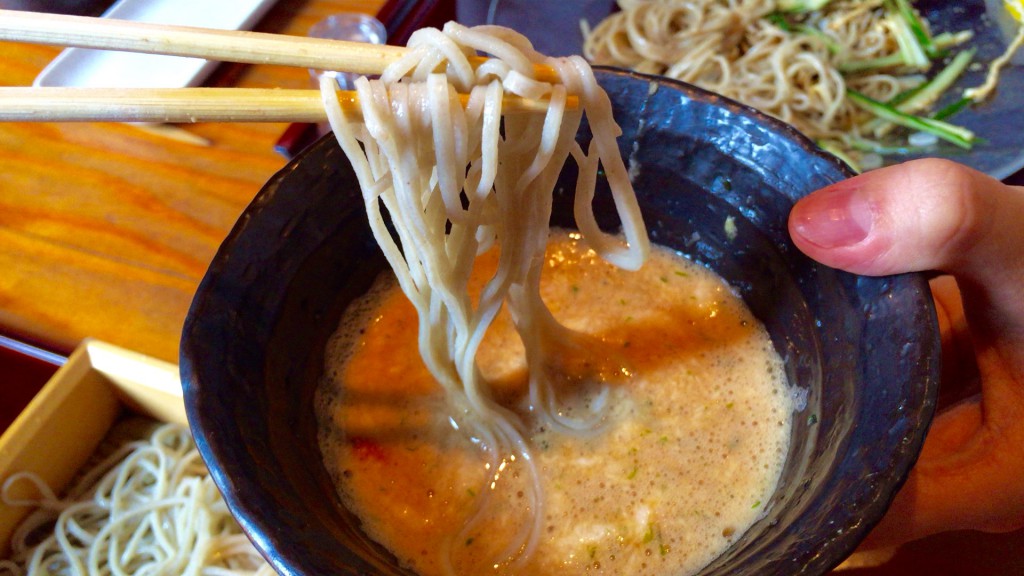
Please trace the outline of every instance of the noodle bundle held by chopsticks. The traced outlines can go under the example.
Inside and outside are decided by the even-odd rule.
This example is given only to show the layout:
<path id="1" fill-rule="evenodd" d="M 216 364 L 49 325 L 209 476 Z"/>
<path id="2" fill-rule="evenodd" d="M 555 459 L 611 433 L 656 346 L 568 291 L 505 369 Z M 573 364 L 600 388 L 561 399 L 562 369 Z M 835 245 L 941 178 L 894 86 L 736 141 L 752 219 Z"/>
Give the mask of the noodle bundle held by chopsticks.
<path id="1" fill-rule="evenodd" d="M 558 409 L 547 359 L 579 336 L 559 324 L 540 298 L 540 285 L 555 183 L 569 156 L 579 165 L 574 217 L 585 242 L 607 261 L 625 269 L 637 269 L 646 259 L 650 245 L 629 176 L 615 140 L 621 132 L 613 120 L 610 100 L 598 85 L 588 63 L 580 57 L 550 58 L 536 52 L 525 37 L 502 27 L 466 27 L 451 22 L 442 29 L 420 29 L 410 38 L 408 55 L 389 66 L 378 80 L 358 79 L 356 85 L 363 119 L 349 118 L 339 104 L 332 80 L 320 80 L 330 123 L 359 180 L 370 226 L 402 289 L 419 314 L 419 351 L 430 373 L 445 390 L 450 401 L 453 421 L 477 439 L 495 469 L 508 457 L 529 478 L 531 519 L 512 536 L 496 564 L 518 565 L 535 547 L 543 520 L 543 496 L 519 417 L 494 399 L 476 366 L 476 351 L 503 303 L 508 306 L 527 352 L 531 408 L 553 428 L 579 434 L 594 426 L 597 418 L 565 418 Z M 592 208 L 599 169 L 603 169 L 622 224 L 623 239 L 599 229 Z M 477 256 L 492 248 L 499 251 L 498 269 L 477 299 L 471 298 L 468 282 Z M 549 102 L 545 113 L 502 115 L 502 99 L 505 94 Z M 586 151 L 575 139 L 584 113 L 594 135 Z M 560 83 L 536 78 L 537 63 L 557 70 Z M 469 60 L 479 52 L 491 57 L 477 67 Z M 579 97 L 579 110 L 566 105 L 569 96 Z M 469 103 L 464 108 L 456 94 L 469 94 Z M 462 532 L 467 534 L 476 524 L 472 518 Z M 391 220 L 397 239 L 384 223 Z"/>

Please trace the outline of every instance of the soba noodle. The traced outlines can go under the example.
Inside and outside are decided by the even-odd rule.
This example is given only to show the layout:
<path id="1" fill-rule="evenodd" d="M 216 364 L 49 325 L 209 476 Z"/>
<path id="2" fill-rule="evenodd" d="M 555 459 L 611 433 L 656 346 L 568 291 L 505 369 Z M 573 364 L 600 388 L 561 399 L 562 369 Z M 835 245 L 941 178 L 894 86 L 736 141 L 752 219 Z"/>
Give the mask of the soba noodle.
<path id="1" fill-rule="evenodd" d="M 895 97 L 922 83 L 932 63 L 913 41 L 909 45 L 905 19 L 894 16 L 894 9 L 881 0 L 834 1 L 819 10 L 796 14 L 784 11 L 790 3 L 783 0 L 620 0 L 621 11 L 609 16 L 585 36 L 584 53 L 593 63 L 625 67 L 685 81 L 745 103 L 791 124 L 816 141 L 840 145 L 846 149 L 869 145 L 892 127 L 879 122 L 864 126 L 872 117 L 846 97 L 851 89 L 879 102 L 892 102 Z M 969 39 L 969 33 L 931 37 L 926 21 L 920 20 L 923 34 L 936 46 L 945 48 Z M 917 55 L 920 61 L 910 66 L 904 53 Z"/>
<path id="2" fill-rule="evenodd" d="M 612 118 L 610 102 L 581 56 L 555 60 L 536 53 L 524 37 L 500 27 L 467 28 L 451 22 L 443 30 L 423 29 L 411 36 L 409 55 L 389 67 L 378 80 L 356 80 L 363 121 L 349 120 L 338 103 L 333 82 L 325 77 L 321 84 L 330 123 L 359 180 L 372 232 L 419 317 L 419 348 L 427 368 L 446 391 L 452 407 L 452 422 L 478 440 L 488 459 L 483 485 L 500 487 L 500 470 L 513 463 L 534 480 L 528 498 L 534 520 L 513 536 L 498 562 L 516 563 L 534 549 L 543 515 L 543 499 L 531 455 L 516 415 L 493 400 L 474 360 L 482 338 L 504 301 L 508 305 L 528 354 L 532 409 L 554 429 L 583 434 L 600 420 L 600 414 L 576 420 L 559 414 L 550 362 L 554 344 L 577 337 L 557 322 L 540 299 L 540 275 L 548 237 L 554 185 L 569 155 L 580 167 L 575 200 L 575 220 L 587 243 L 604 259 L 625 269 L 637 269 L 649 253 L 649 242 L 628 175 L 615 141 L 619 131 Z M 603 168 L 622 224 L 624 241 L 599 229 L 592 207 L 599 167 Z M 470 297 L 467 283 L 477 255 L 491 249 L 499 250 L 499 267 L 476 302 Z M 548 101 L 544 114 L 502 115 L 502 97 L 507 94 Z M 574 139 L 583 114 L 588 118 L 594 136 L 586 151 Z M 558 70 L 560 83 L 540 82 L 533 73 L 538 62 Z M 480 52 L 492 57 L 474 70 L 468 58 Z M 578 96 L 581 109 L 567 107 L 568 96 Z M 462 531 L 471 530 L 486 504 Z M 468 106 L 460 105 L 459 93 L 469 94 Z M 397 237 L 386 226 L 385 210 Z"/>
<path id="3" fill-rule="evenodd" d="M 145 438 L 120 445 L 82 476 L 64 498 L 59 498 L 35 474 L 17 473 L 3 481 L 2 500 L 4 505 L 37 507 L 19 527 L 12 539 L 12 559 L 0 561 L 0 574 L 21 575 L 128 575 L 163 574 L 215 576 L 248 575 L 269 576 L 275 573 L 255 549 L 230 514 L 185 427 L 171 424 L 159 426 Z M 9 495 L 14 484 L 32 483 L 40 495 L 39 499 L 14 499 Z"/>

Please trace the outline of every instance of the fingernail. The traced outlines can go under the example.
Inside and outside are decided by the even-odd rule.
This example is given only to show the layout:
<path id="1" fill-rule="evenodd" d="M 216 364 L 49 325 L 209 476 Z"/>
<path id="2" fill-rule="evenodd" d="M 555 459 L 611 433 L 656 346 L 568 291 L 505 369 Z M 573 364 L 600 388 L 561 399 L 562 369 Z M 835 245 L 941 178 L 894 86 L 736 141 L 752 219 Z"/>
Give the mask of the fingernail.
<path id="1" fill-rule="evenodd" d="M 799 202 L 794 208 L 793 219 L 795 231 L 808 241 L 823 248 L 836 248 L 854 245 L 864 240 L 871 229 L 872 217 L 870 204 L 855 181 L 844 181 L 813 193 Z"/>

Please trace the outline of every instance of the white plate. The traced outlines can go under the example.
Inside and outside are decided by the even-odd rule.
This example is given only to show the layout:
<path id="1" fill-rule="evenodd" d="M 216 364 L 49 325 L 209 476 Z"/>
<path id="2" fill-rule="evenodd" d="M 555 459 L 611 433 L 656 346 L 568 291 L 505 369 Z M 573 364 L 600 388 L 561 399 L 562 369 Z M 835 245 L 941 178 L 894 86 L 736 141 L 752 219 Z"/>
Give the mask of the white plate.
<path id="1" fill-rule="evenodd" d="M 103 87 L 116 88 L 169 88 L 195 86 L 201 83 L 218 63 L 202 59 L 78 48 L 69 48 L 60 53 L 35 79 L 34 86 Z M 250 29 L 277 0 L 119 0 L 102 15 L 107 18 L 228 30 Z"/>

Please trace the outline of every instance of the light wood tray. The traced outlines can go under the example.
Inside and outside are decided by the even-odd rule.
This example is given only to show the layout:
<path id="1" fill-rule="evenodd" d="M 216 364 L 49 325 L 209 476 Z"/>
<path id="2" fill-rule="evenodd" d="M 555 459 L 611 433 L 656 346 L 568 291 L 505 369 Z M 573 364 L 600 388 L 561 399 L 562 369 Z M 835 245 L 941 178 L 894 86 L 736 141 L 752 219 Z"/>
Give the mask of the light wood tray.
<path id="1" fill-rule="evenodd" d="M 162 421 L 187 424 L 177 366 L 95 340 L 84 342 L 54 375 L 0 438 L 0 483 L 15 472 L 26 471 L 35 473 L 58 493 L 62 492 L 94 451 L 116 420 L 127 410 Z M 31 508 L 0 505 L 0 559 L 7 556 L 12 532 L 29 512 Z M 11 496 L 32 498 L 37 496 L 30 484 L 18 482 Z"/>

